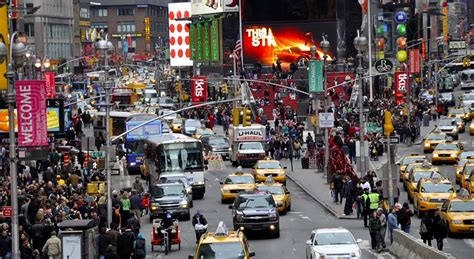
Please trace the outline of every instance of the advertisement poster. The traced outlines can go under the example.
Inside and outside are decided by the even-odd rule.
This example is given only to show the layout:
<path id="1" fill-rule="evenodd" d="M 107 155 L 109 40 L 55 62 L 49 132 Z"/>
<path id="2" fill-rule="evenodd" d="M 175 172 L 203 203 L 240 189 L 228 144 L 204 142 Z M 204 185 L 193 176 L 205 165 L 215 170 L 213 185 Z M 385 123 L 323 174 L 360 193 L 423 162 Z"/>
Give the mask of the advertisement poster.
<path id="1" fill-rule="evenodd" d="M 45 81 L 41 80 L 20 80 L 16 82 L 16 99 L 18 123 L 18 147 L 47 146 L 48 144 L 47 124 L 46 111 L 46 100 Z"/>
<path id="2" fill-rule="evenodd" d="M 70 235 L 64 235 L 62 238 L 62 252 L 63 258 L 74 259 L 80 259 L 82 258 L 81 239 L 81 235 L 72 235 L 68 234 Z"/>
<path id="3" fill-rule="evenodd" d="M 198 102 L 206 102 L 207 100 L 207 77 L 205 76 L 196 76 L 192 78 L 192 101 L 193 103 Z"/>
<path id="4" fill-rule="evenodd" d="M 191 2 L 184 2 L 182 3 L 172 3 L 168 4 L 169 14 L 169 35 L 170 57 L 170 65 L 174 67 L 185 66 L 193 66 L 193 61 L 189 58 L 191 57 L 190 44 L 190 37 L 189 33 L 190 29 L 189 25 L 191 20 L 183 20 L 191 17 Z"/>
<path id="5" fill-rule="evenodd" d="M 312 39 L 317 48 L 316 55 L 316 60 L 323 60 L 324 54 L 319 47 L 319 43 L 322 39 L 320 38 L 323 32 L 328 34 L 328 39 L 331 43 L 331 48 L 329 52 L 327 60 L 331 61 L 334 57 L 336 53 L 336 47 L 339 43 L 337 36 L 337 22 L 315 22 L 311 23 L 300 23 L 294 24 L 290 23 L 265 25 L 245 25 L 243 30 L 244 56 L 244 62 L 247 64 L 253 64 L 258 63 L 269 66 L 281 62 L 281 67 L 288 68 L 291 63 L 306 65 L 311 58 L 311 54 L 310 49 L 313 44 Z M 313 39 L 307 35 L 310 31 L 314 35 Z"/>
<path id="6" fill-rule="evenodd" d="M 408 92 L 409 82 L 409 80 L 408 73 L 404 71 L 402 72 L 395 72 L 395 79 L 394 77 L 395 83 L 395 96 L 397 104 L 401 104 L 405 103 L 405 99 L 404 99 Z"/>
<path id="7" fill-rule="evenodd" d="M 47 98 L 55 98 L 56 96 L 56 90 L 55 77 L 55 73 L 53 72 L 44 72 L 45 82 L 46 86 L 46 90 Z"/>
<path id="8" fill-rule="evenodd" d="M 224 11 L 223 4 L 223 0 L 211 0 L 213 1 L 207 0 L 191 0 L 191 6 L 192 14 L 198 16 L 196 15 L 216 14 L 221 13 Z"/>
<path id="9" fill-rule="evenodd" d="M 420 54 L 419 49 L 410 49 L 409 52 L 409 70 L 411 74 L 416 73 L 420 73 Z"/>

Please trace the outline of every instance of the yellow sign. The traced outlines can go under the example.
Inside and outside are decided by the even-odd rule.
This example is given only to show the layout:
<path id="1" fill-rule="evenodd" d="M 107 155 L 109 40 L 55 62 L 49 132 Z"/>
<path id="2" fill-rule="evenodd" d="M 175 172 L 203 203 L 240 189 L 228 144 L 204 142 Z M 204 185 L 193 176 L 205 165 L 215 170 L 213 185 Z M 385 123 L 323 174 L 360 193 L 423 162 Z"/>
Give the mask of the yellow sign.
<path id="1" fill-rule="evenodd" d="M 443 4 L 442 12 L 443 16 L 443 40 L 446 44 L 448 41 L 448 10 L 447 3 L 446 0 Z"/>
<path id="2" fill-rule="evenodd" d="M 7 5 L 2 6 L 4 7 L 0 7 L 0 41 L 3 37 L 3 40 L 7 47 L 8 48 L 8 38 L 9 33 L 8 28 L 8 16 Z M 6 60 L 2 60 L 4 61 L 0 64 L 0 90 L 7 90 L 8 83 L 6 78 L 4 76 L 7 70 L 7 64 Z"/>
<path id="3" fill-rule="evenodd" d="M 148 44 L 150 41 L 151 36 L 150 27 L 150 19 L 151 18 L 147 17 L 145 19 L 145 37 Z"/>
<path id="4" fill-rule="evenodd" d="M 91 26 L 91 22 L 89 21 L 79 21 L 79 26 L 86 27 L 90 27 Z"/>

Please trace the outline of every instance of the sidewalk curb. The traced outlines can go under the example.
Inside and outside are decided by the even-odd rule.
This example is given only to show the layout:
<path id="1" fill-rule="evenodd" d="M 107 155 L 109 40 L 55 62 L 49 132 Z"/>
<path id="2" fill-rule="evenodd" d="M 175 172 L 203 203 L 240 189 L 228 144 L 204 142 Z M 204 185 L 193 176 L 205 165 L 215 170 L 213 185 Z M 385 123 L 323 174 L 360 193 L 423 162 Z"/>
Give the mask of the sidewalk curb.
<path id="1" fill-rule="evenodd" d="M 287 177 L 298 186 L 305 192 L 313 199 L 325 209 L 329 212 L 335 217 L 339 219 L 356 220 L 361 220 L 356 218 L 351 217 L 347 217 L 340 215 L 332 208 L 325 202 L 320 199 L 315 195 L 311 193 L 308 189 L 297 180 L 290 175 L 292 174 L 287 174 Z"/>
<path id="2" fill-rule="evenodd" d="M 435 125 L 427 127 L 429 128 L 429 129 L 426 134 L 425 133 L 422 137 L 420 134 L 419 140 L 418 140 L 414 142 L 413 141 L 413 145 L 418 145 L 422 144 L 422 141 L 423 143 L 425 137 L 429 134 L 436 128 Z"/>

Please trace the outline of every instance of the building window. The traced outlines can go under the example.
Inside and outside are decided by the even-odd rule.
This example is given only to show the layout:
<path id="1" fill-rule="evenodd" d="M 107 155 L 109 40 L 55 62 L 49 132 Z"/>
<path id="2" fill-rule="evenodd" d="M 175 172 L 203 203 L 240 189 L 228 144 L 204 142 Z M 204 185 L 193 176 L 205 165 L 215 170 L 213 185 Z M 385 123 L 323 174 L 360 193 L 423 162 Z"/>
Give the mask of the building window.
<path id="1" fill-rule="evenodd" d="M 134 8 L 130 7 L 131 8 L 118 8 L 117 11 L 117 16 L 133 16 L 134 14 Z"/>
<path id="2" fill-rule="evenodd" d="M 105 8 L 100 8 L 98 9 L 92 9 L 91 12 L 91 16 L 96 17 L 106 17 L 108 14 L 108 10 Z"/>
<path id="3" fill-rule="evenodd" d="M 129 32 L 135 32 L 135 23 L 133 22 L 121 22 L 117 24 L 117 31 L 118 33 Z"/>
<path id="4" fill-rule="evenodd" d="M 25 23 L 24 26 L 24 31 L 27 35 L 28 36 L 30 37 L 34 37 L 34 24 L 30 23 Z"/>

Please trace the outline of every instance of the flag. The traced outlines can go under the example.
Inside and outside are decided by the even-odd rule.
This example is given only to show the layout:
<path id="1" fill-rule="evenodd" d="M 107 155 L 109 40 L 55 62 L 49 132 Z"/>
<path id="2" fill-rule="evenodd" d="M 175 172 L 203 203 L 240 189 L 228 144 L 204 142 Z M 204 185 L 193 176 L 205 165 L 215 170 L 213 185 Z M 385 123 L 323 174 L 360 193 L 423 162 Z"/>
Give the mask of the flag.
<path id="1" fill-rule="evenodd" d="M 233 54 L 235 57 L 237 65 L 237 67 L 241 67 L 242 60 L 241 59 L 242 43 L 239 35 L 236 41 L 235 48 L 234 46 Z"/>

